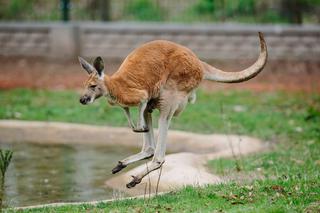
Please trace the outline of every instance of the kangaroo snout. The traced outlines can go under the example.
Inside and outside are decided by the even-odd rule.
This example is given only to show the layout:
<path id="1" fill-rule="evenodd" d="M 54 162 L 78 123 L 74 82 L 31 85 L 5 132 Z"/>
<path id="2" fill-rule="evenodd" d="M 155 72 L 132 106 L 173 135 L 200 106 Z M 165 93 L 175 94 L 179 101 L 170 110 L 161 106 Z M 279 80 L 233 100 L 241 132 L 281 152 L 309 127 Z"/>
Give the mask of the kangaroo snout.
<path id="1" fill-rule="evenodd" d="M 79 98 L 81 99 L 79 100 L 81 104 L 85 105 L 89 103 L 91 99 L 91 97 L 87 96 L 83 96 Z"/>

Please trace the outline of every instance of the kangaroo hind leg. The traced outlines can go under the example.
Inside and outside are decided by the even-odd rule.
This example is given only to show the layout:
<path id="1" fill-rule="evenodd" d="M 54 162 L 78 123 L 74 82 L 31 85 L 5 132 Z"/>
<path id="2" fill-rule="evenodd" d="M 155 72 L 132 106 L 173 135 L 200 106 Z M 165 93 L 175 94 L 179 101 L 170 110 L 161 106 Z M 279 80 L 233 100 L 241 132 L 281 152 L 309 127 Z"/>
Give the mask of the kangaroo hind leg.
<path id="1" fill-rule="evenodd" d="M 145 159 L 151 158 L 154 154 L 155 147 L 154 136 L 152 125 L 152 114 L 146 111 L 145 110 L 143 123 L 145 119 L 147 127 L 149 128 L 149 132 L 147 132 L 143 133 L 143 146 L 141 152 L 138 153 L 134 155 L 128 157 L 118 162 L 118 164 L 112 171 L 113 175 L 114 174 L 120 171 L 128 165 L 135 162 Z"/>
<path id="2" fill-rule="evenodd" d="M 159 127 L 157 142 L 155 153 L 151 162 L 148 163 L 146 168 L 141 172 L 136 175 L 132 176 L 133 180 L 127 184 L 127 188 L 131 188 L 140 183 L 143 178 L 151 172 L 160 168 L 164 162 L 165 160 L 166 144 L 167 134 L 171 119 L 174 113 L 177 108 L 176 104 L 174 107 L 167 106 L 166 109 L 160 111 L 160 115 L 158 123 Z"/>

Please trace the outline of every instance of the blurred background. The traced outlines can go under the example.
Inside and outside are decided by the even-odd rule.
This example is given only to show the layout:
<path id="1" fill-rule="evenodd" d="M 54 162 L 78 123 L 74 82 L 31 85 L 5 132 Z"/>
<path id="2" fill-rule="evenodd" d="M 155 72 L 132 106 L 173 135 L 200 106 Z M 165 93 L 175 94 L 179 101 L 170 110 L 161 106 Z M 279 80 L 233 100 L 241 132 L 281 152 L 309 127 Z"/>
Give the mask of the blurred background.
<path id="1" fill-rule="evenodd" d="M 314 178 L 319 167 L 320 109 L 320 0 L 56 0 L 0 0 L 0 119 L 54 121 L 116 126 L 128 126 L 121 109 L 109 107 L 105 101 L 99 100 L 91 106 L 83 107 L 78 102 L 80 92 L 87 75 L 80 67 L 77 57 L 81 56 L 91 62 L 96 56 L 102 56 L 105 61 L 106 72 L 110 74 L 114 73 L 128 54 L 135 48 L 148 41 L 159 39 L 171 40 L 188 47 L 202 59 L 218 68 L 231 71 L 238 71 L 251 65 L 259 55 L 258 31 L 264 32 L 269 52 L 269 59 L 263 72 L 250 81 L 237 84 L 226 84 L 211 82 L 205 82 L 200 86 L 197 105 L 188 106 L 185 112 L 172 122 L 172 128 L 201 133 L 222 133 L 254 136 L 272 142 L 281 141 L 271 153 L 264 156 L 253 156 L 251 160 L 234 168 L 234 162 L 228 162 L 228 172 L 246 171 L 248 165 L 272 177 L 296 171 L 306 175 L 305 180 Z M 113 164 L 133 151 L 129 150 L 73 146 L 11 144 L 0 134 L 0 147 L 14 150 L 14 152 L 6 183 L 7 205 L 15 206 L 57 201 L 78 201 L 111 198 L 114 192 L 102 187 L 108 173 L 102 169 L 111 170 Z M 277 168 L 274 167 L 273 160 L 277 162 Z M 109 157 L 106 162 L 106 152 Z M 318 188 L 312 185 L 308 188 Z M 209 165 L 216 165 L 214 161 Z"/>
<path id="2" fill-rule="evenodd" d="M 221 68 L 231 70 L 238 70 L 251 64 L 257 56 L 259 50 L 257 32 L 262 31 L 265 35 L 268 44 L 270 60 L 264 73 L 259 77 L 247 83 L 236 85 L 231 87 L 249 87 L 260 89 L 309 90 L 319 89 L 319 85 L 312 81 L 319 80 L 319 75 L 314 74 L 319 67 L 320 49 L 319 35 L 320 9 L 320 0 L 176 0 L 172 1 L 166 0 L 59 0 L 52 1 L 42 0 L 0 0 L 1 7 L 0 12 L 0 60 L 2 64 L 0 76 L 0 88 L 29 87 L 62 88 L 69 88 L 80 87 L 84 76 L 79 70 L 76 57 L 80 55 L 88 59 L 100 55 L 107 61 L 107 71 L 111 73 L 116 71 L 122 61 L 133 49 L 146 42 L 157 39 L 164 39 L 173 41 L 189 47 L 201 58 Z M 208 87 L 226 88 L 231 85 L 209 84 Z"/>
<path id="3" fill-rule="evenodd" d="M 0 18 L 3 20 L 26 21 L 57 21 L 61 20 L 86 21 L 90 20 L 95 21 L 146 21 L 169 22 L 182 22 L 187 23 L 204 22 L 211 23 L 226 22 L 249 23 L 284 23 L 301 24 L 310 23 L 317 24 L 320 20 L 319 0 L 173 0 L 119 0 L 57 0 L 53 1 L 45 0 L 1 0 Z"/>

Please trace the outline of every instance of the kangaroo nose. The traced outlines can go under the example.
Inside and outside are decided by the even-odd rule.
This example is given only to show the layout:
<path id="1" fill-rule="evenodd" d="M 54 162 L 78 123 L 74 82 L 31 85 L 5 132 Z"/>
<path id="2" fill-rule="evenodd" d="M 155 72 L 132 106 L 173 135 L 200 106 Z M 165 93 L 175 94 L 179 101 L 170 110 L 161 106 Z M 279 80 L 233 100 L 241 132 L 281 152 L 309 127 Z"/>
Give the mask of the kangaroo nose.
<path id="1" fill-rule="evenodd" d="M 81 97 L 80 99 L 80 103 L 84 105 L 86 104 L 87 100 L 87 98 L 85 97 Z"/>

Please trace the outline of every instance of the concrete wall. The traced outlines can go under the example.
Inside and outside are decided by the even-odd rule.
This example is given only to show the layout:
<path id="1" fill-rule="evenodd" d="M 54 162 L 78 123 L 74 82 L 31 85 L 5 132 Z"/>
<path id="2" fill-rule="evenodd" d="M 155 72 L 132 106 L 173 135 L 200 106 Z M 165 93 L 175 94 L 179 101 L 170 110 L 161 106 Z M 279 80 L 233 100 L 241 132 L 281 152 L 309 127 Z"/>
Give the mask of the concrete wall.
<path id="1" fill-rule="evenodd" d="M 68 59 L 73 58 L 79 55 L 87 57 L 92 57 L 100 55 L 106 58 L 123 58 L 132 50 L 145 42 L 157 39 L 164 39 L 173 41 L 186 46 L 193 50 L 200 57 L 206 59 L 249 59 L 256 58 L 259 51 L 258 38 L 257 31 L 264 32 L 269 50 L 269 56 L 271 59 L 320 60 L 320 26 L 278 26 L 264 25 L 260 26 L 248 25 L 189 25 L 167 24 L 111 23 L 80 23 L 60 24 L 56 23 L 40 24 L 28 24 L 0 23 L 0 55 L 37 56 L 53 58 Z"/>

